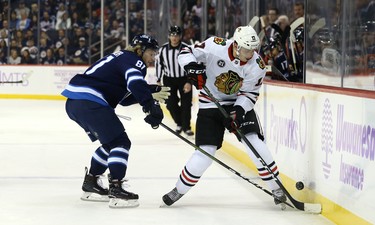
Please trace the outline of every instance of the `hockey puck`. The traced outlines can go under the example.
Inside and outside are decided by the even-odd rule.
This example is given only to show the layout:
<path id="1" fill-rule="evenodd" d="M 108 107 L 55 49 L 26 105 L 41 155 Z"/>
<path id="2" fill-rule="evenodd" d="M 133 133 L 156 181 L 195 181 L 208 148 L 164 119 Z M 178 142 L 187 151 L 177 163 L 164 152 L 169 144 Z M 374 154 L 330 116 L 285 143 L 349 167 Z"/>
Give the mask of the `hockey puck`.
<path id="1" fill-rule="evenodd" d="M 296 184 L 296 188 L 297 190 L 301 190 L 304 189 L 304 183 L 302 181 L 298 181 Z"/>

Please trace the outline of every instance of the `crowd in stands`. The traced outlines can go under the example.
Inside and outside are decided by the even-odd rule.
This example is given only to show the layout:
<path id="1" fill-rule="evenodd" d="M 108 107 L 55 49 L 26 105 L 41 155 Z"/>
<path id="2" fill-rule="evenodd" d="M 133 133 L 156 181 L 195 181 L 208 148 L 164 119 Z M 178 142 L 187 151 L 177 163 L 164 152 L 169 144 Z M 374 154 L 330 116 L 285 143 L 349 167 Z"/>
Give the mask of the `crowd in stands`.
<path id="1" fill-rule="evenodd" d="M 0 64 L 55 64 L 59 65 L 70 64 L 88 64 L 100 58 L 100 51 L 101 25 L 100 14 L 101 10 L 100 5 L 101 0 L 93 0 L 89 1 L 81 0 L 70 1 L 62 0 L 41 0 L 42 4 L 38 5 L 38 0 L 21 0 L 11 1 L 10 6 L 8 0 L 0 0 Z M 125 35 L 125 9 L 123 0 L 106 0 L 106 4 L 104 8 L 104 21 L 103 26 L 105 43 L 108 48 L 105 53 L 109 53 L 119 46 L 124 47 L 125 43 L 124 39 Z M 129 3 L 129 29 L 131 37 L 142 32 L 144 23 L 143 20 L 142 1 L 132 0 Z"/>
<path id="2" fill-rule="evenodd" d="M 143 6 L 145 0 L 129 0 L 129 27 L 125 28 L 125 0 L 106 0 L 104 8 L 104 21 L 101 25 L 101 0 L 95 0 L 11 0 L 0 0 L 0 64 L 89 64 L 100 58 L 101 27 L 104 31 L 105 46 L 104 55 L 126 46 L 126 29 L 129 30 L 129 40 L 139 33 L 143 33 L 145 24 Z M 266 5 L 266 14 L 262 16 L 264 23 L 264 33 L 263 42 L 259 51 L 267 63 L 276 67 L 282 73 L 285 78 L 298 81 L 302 81 L 304 60 L 335 72 L 339 71 L 341 54 L 340 50 L 342 31 L 334 28 L 339 28 L 338 23 L 339 8 L 332 4 L 331 17 L 325 22 L 332 25 L 321 28 L 309 43 L 310 58 L 304 59 L 304 38 L 310 35 L 304 35 L 303 25 L 292 33 L 289 29 L 291 24 L 298 18 L 304 16 L 304 3 L 296 1 L 291 8 L 286 8 L 285 1 L 281 0 Z M 375 72 L 375 28 L 374 9 L 375 4 L 373 0 L 363 0 L 361 5 L 357 4 L 358 24 L 353 24 L 352 28 L 361 31 L 354 34 L 355 40 L 347 40 L 353 62 L 349 62 L 352 66 L 354 72 L 369 74 Z M 202 6 L 202 0 L 187 0 L 182 2 L 181 15 L 180 25 L 183 29 L 183 41 L 190 44 L 208 37 L 201 37 L 202 17 L 205 13 Z M 224 1 L 225 38 L 230 38 L 234 31 L 234 27 L 242 25 L 241 19 L 244 13 L 241 0 Z M 207 36 L 216 35 L 216 14 L 217 0 L 207 0 Z M 146 22 L 149 29 L 156 32 L 151 26 L 153 17 L 149 16 Z M 263 27 L 258 23 L 257 30 L 262 31 Z M 292 34 L 296 39 L 289 41 Z M 309 15 L 310 20 L 318 19 Z M 153 6 L 152 0 L 146 3 Z"/>

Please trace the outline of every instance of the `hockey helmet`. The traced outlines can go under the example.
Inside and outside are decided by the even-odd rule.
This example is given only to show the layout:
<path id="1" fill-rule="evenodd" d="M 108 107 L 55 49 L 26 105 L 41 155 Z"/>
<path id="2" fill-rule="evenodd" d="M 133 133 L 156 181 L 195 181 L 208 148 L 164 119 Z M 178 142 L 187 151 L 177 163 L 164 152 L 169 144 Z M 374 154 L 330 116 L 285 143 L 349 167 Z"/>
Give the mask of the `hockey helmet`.
<path id="1" fill-rule="evenodd" d="M 246 49 L 253 50 L 257 50 L 260 43 L 260 42 L 259 38 L 255 30 L 250 26 L 241 26 L 237 28 L 236 29 L 233 36 L 234 41 L 238 44 L 238 46 L 242 47 Z"/>
<path id="2" fill-rule="evenodd" d="M 301 27 L 297 27 L 294 31 L 293 34 L 294 32 L 295 39 L 298 43 L 299 42 L 303 43 L 304 41 L 304 29 L 301 25 Z"/>
<path id="3" fill-rule="evenodd" d="M 278 39 L 274 37 L 270 37 L 272 38 L 269 38 L 269 47 L 271 50 L 275 48 L 279 49 L 280 45 L 280 43 Z"/>
<path id="4" fill-rule="evenodd" d="M 169 28 L 168 33 L 170 35 L 180 35 L 182 34 L 182 30 L 181 27 L 175 25 L 173 26 L 172 26 Z"/>
<path id="5" fill-rule="evenodd" d="M 158 42 L 152 37 L 146 34 L 139 34 L 134 37 L 131 43 L 131 46 L 134 47 L 138 45 L 141 46 L 142 51 L 143 53 L 146 49 L 150 49 L 157 50 L 159 47 Z"/>

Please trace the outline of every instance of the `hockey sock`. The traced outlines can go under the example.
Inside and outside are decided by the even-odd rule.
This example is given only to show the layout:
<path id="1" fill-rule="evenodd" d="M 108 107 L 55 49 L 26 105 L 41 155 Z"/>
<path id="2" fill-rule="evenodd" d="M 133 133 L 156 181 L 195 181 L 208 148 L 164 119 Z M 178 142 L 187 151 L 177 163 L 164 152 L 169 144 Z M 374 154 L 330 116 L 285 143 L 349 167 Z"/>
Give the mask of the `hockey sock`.
<path id="1" fill-rule="evenodd" d="M 116 147 L 112 149 L 111 148 L 110 153 L 108 159 L 108 167 L 113 180 L 121 180 L 124 178 L 128 164 L 129 150 L 126 149 L 122 147 Z"/>
<path id="2" fill-rule="evenodd" d="M 249 133 L 251 134 L 246 134 L 246 137 L 255 149 L 265 162 L 274 174 L 280 179 L 278 175 L 279 175 L 279 172 L 277 166 L 272 157 L 271 153 L 265 143 L 260 139 L 256 133 Z M 257 157 L 254 154 L 246 143 L 242 142 L 245 146 L 248 154 L 256 166 L 257 167 L 260 178 L 266 183 L 271 190 L 273 190 L 279 188 L 279 187 L 274 180 L 273 177 L 264 167 Z"/>
<path id="3" fill-rule="evenodd" d="M 98 147 L 100 148 L 97 148 L 93 155 L 91 160 L 91 164 L 89 173 L 95 176 L 103 174 L 106 170 L 108 166 L 107 160 L 108 156 L 108 154 L 102 146 Z"/>
<path id="4" fill-rule="evenodd" d="M 212 163 L 212 159 L 211 159 L 199 151 L 196 150 L 190 158 L 185 166 L 182 171 L 178 180 L 176 184 L 176 188 L 180 194 L 185 194 L 198 182 L 200 178 L 206 170 Z M 213 156 L 214 156 L 216 151 L 217 147 L 212 145 L 204 145 L 199 147 L 203 148 L 202 149 Z"/>

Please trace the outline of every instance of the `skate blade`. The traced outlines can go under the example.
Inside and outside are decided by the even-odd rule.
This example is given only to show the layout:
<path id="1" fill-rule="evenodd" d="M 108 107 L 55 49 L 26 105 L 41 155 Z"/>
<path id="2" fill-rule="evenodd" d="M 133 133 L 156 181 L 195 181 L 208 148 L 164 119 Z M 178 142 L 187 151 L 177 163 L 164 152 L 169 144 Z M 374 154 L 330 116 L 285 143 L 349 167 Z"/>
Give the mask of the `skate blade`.
<path id="1" fill-rule="evenodd" d="M 109 207 L 112 208 L 131 208 L 138 207 L 139 205 L 139 203 L 137 199 L 133 200 L 127 200 L 115 198 L 111 198 L 109 201 Z"/>
<path id="2" fill-rule="evenodd" d="M 171 206 L 168 206 L 168 205 L 164 203 L 164 201 L 160 204 L 159 208 L 167 208 Z"/>
<path id="3" fill-rule="evenodd" d="M 102 202 L 108 202 L 110 201 L 108 195 L 100 195 L 95 193 L 85 192 L 84 192 L 81 197 L 81 200 L 85 201 Z"/>
<path id="4" fill-rule="evenodd" d="M 279 206 L 282 211 L 286 210 L 286 204 L 284 203 L 280 203 Z"/>

